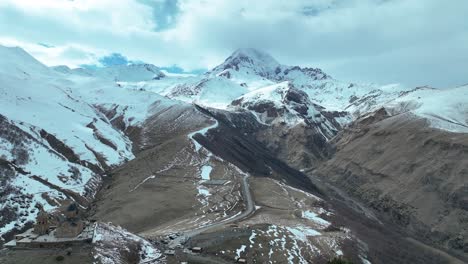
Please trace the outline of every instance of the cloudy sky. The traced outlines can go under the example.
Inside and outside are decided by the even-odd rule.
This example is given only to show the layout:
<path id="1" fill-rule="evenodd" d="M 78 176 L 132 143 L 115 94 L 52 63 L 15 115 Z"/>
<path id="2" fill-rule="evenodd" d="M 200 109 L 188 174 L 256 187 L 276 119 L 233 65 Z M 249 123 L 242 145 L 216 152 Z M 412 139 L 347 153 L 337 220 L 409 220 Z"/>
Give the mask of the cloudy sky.
<path id="1" fill-rule="evenodd" d="M 174 70 L 187 72 L 208 69 L 220 63 L 237 48 L 250 47 L 266 51 L 283 64 L 319 67 L 337 79 L 376 82 L 384 84 L 399 82 L 410 86 L 429 85 L 440 87 L 454 86 L 468 83 L 468 23 L 466 17 L 468 0 L 302 0 L 224 0 L 0 0 L 0 44 L 11 46 L 20 46 L 48 65 L 65 64 L 74 67 L 81 65 L 105 65 L 131 61 L 143 61 Z"/>

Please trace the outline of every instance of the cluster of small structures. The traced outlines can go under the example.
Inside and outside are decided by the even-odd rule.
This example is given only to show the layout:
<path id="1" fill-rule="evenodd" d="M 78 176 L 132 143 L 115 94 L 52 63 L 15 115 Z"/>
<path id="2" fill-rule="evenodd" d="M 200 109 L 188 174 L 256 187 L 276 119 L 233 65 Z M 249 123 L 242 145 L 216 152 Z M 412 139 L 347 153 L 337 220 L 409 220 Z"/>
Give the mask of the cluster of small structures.
<path id="1" fill-rule="evenodd" d="M 152 241 L 160 248 L 167 248 L 163 252 L 166 256 L 170 256 L 172 257 L 178 255 L 179 253 L 186 254 L 195 254 L 195 255 L 203 253 L 203 248 L 199 246 L 193 246 L 186 245 L 188 239 L 183 233 L 178 232 L 172 233 L 163 237 L 159 240 Z M 242 257 L 237 256 L 233 259 L 237 263 L 247 263 L 247 259 Z M 181 264 L 188 263 L 183 261 L 179 263 Z M 233 225 L 236 226 L 238 225 Z"/>
<path id="2" fill-rule="evenodd" d="M 5 247 L 14 249 L 43 248 L 60 248 L 91 243 L 94 235 L 95 225 L 82 220 L 79 215 L 79 207 L 74 203 L 70 203 L 70 204 L 62 206 L 58 212 L 50 213 L 50 214 L 42 210 L 38 213 L 35 226 L 23 233 L 15 235 L 15 238 L 4 245 Z"/>

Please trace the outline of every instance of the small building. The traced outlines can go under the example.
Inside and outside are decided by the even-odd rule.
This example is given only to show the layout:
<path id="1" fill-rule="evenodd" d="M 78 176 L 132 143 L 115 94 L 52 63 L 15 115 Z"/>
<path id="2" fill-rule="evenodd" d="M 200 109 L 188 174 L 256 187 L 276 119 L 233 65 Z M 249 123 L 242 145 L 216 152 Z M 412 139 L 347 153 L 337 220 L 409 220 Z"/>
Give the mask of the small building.
<path id="1" fill-rule="evenodd" d="M 192 246 L 191 251 L 195 253 L 199 253 L 202 252 L 202 248 L 200 247 L 193 247 Z"/>
<path id="2" fill-rule="evenodd" d="M 175 250 L 165 250 L 164 253 L 165 255 L 174 256 L 175 254 Z"/>
<path id="3" fill-rule="evenodd" d="M 31 248 L 64 248 L 85 243 L 91 243 L 93 238 L 95 225 L 91 225 L 82 221 L 79 217 L 78 207 L 75 203 L 71 203 L 61 208 L 59 212 L 49 214 L 43 210 L 38 213 L 35 226 L 23 233 L 15 235 L 15 239 L 7 243 L 5 246 L 11 248 L 20 248 L 24 249 Z"/>
<path id="4" fill-rule="evenodd" d="M 62 209 L 63 216 L 56 216 L 59 218 L 63 218 L 58 220 L 59 224 L 56 230 L 56 237 L 63 238 L 69 238 L 78 236 L 82 232 L 84 228 L 84 224 L 82 220 L 78 216 L 79 212 L 76 203 L 71 203 Z"/>

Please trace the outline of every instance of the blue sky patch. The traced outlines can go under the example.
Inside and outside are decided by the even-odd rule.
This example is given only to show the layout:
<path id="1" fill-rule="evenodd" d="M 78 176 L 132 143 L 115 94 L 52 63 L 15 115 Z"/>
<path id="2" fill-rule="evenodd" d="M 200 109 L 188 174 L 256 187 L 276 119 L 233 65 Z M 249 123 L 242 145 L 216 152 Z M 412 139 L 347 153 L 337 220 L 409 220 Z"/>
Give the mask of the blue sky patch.
<path id="1" fill-rule="evenodd" d="M 100 63 L 104 66 L 126 65 L 130 63 L 130 61 L 123 55 L 119 53 L 112 53 L 112 54 L 102 57 L 98 59 L 99 63 Z"/>
<path id="2" fill-rule="evenodd" d="M 153 11 L 153 15 L 156 25 L 155 31 L 163 31 L 171 28 L 176 25 L 177 17 L 180 12 L 178 0 L 138 0 L 142 3 L 151 7 Z"/>

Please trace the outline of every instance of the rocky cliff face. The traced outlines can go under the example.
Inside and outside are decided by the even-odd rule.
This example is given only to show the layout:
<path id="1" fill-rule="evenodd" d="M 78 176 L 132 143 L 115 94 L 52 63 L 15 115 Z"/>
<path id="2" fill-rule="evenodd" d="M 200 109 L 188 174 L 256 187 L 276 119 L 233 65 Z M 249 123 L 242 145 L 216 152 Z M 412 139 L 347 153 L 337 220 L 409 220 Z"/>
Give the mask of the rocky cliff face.
<path id="1" fill-rule="evenodd" d="M 373 114 L 357 121 L 342 131 L 330 142 L 336 150 L 332 157 L 312 173 L 330 182 L 363 201 L 385 219 L 397 224 L 407 233 L 421 240 L 466 257 L 468 252 L 468 193 L 467 189 L 468 169 L 468 134 L 452 133 L 428 127 L 427 121 L 410 114 L 405 114 L 391 117 L 382 109 Z"/>

